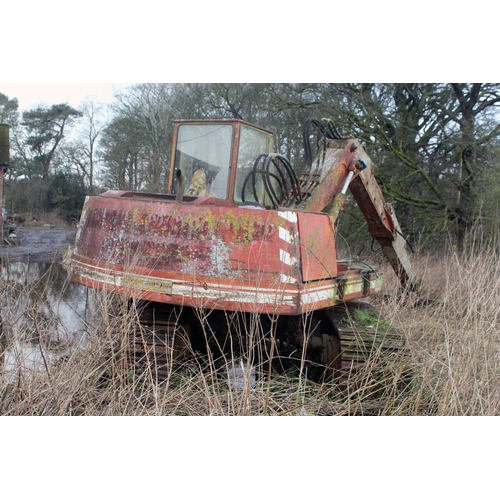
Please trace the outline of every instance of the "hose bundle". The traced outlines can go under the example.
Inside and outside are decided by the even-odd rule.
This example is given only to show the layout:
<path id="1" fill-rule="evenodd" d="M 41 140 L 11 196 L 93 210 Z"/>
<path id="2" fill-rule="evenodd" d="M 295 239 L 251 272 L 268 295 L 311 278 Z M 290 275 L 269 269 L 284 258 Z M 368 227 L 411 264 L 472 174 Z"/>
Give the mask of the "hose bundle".
<path id="1" fill-rule="evenodd" d="M 253 202 L 274 209 L 280 206 L 295 206 L 303 203 L 317 186 L 320 174 L 324 161 L 328 139 L 343 139 L 332 120 L 324 118 L 320 120 L 314 119 L 309 119 L 304 123 L 303 132 L 304 148 L 306 159 L 306 172 L 298 179 L 295 172 L 288 159 L 279 154 L 262 154 L 257 157 L 252 169 L 243 182 L 241 195 L 242 203 L 246 202 L 245 192 L 250 185 L 253 196 Z M 312 165 L 314 157 L 318 157 L 316 168 L 312 171 Z M 314 133 L 315 128 L 316 142 L 313 146 L 311 137 Z M 260 195 L 263 199 L 259 199 L 259 180 L 264 188 L 260 190 Z M 320 161 L 320 150 L 323 154 Z"/>
<path id="2" fill-rule="evenodd" d="M 254 163 L 252 171 L 248 174 L 243 183 L 241 196 L 243 204 L 245 201 L 245 194 L 249 181 L 252 191 L 254 201 L 263 205 L 267 205 L 266 201 L 269 201 L 271 208 L 275 209 L 286 203 L 296 204 L 300 202 L 301 198 L 299 183 L 294 170 L 287 158 L 279 154 L 260 154 Z M 263 199 L 259 199 L 258 181 L 261 180 L 264 188 L 263 194 L 261 195 Z"/>
<path id="3" fill-rule="evenodd" d="M 303 129 L 303 134 L 304 148 L 307 168 L 311 168 L 313 160 L 321 149 L 324 153 L 326 149 L 327 139 L 341 139 L 343 138 L 336 128 L 332 120 L 324 118 L 320 120 L 314 119 L 308 119 L 305 123 Z M 316 144 L 314 155 L 311 142 L 312 126 L 316 127 Z"/>

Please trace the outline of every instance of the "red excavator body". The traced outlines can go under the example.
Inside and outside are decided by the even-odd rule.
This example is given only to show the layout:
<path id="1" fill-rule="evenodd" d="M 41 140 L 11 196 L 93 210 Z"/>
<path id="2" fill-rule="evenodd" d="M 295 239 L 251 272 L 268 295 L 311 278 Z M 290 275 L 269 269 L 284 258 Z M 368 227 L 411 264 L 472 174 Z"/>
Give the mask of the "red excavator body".
<path id="1" fill-rule="evenodd" d="M 329 311 L 336 305 L 373 295 L 381 290 L 383 275 L 370 266 L 337 260 L 335 220 L 342 208 L 346 189 L 350 188 L 368 223 L 370 234 L 378 240 L 404 285 L 411 282 L 411 272 L 404 248 L 405 243 L 391 206 L 385 202 L 374 176 L 374 166 L 357 140 L 325 134 L 322 150 L 301 176 L 297 176 L 287 161 L 277 153 L 277 141 L 274 133 L 240 120 L 225 119 L 221 120 L 176 120 L 168 191 L 164 194 L 136 192 L 112 191 L 86 199 L 77 235 L 72 261 L 75 279 L 89 287 L 108 290 L 157 304 L 167 304 L 179 310 L 199 308 L 225 312 L 229 311 L 301 318 L 316 312 Z M 331 353 L 321 358 L 328 363 L 333 362 Z M 338 337 L 334 325 L 328 335 Z M 321 344 L 326 353 L 328 341 Z"/>

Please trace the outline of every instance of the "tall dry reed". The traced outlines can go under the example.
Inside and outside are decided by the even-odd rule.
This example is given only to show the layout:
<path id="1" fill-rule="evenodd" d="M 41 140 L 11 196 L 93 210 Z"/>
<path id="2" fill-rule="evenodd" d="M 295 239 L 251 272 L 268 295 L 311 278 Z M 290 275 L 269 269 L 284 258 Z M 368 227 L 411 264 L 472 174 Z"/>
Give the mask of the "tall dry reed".
<path id="1" fill-rule="evenodd" d="M 0 379 L 0 415 L 404 415 L 497 415 L 500 409 L 499 351 L 500 329 L 500 266 L 496 244 L 475 241 L 464 255 L 459 255 L 451 248 L 439 256 L 417 258 L 415 267 L 424 284 L 425 292 L 419 296 L 408 297 L 400 293 L 391 270 L 387 268 L 384 293 L 372 301 L 383 321 L 370 325 L 373 331 L 390 328 L 399 331 L 404 340 L 405 350 L 388 354 L 376 346 L 367 363 L 349 376 L 345 375 L 336 381 L 323 381 L 312 376 L 313 367 L 304 362 L 283 373 L 266 368 L 255 384 L 249 378 L 240 390 L 231 385 L 220 369 L 232 359 L 214 359 L 210 356 L 193 353 L 180 362 L 161 367 L 155 362 L 153 353 L 139 366 L 131 360 L 129 336 L 137 333 L 137 307 L 108 294 L 93 293 L 85 334 L 75 337 L 69 333 L 61 337 L 61 328 L 57 329 L 57 317 L 40 316 L 40 305 L 29 284 L 2 282 L 3 350 L 11 361 L 2 368 Z M 25 305 L 22 309 L 5 307 L 7 295 L 17 294 Z M 34 366 L 22 348 L 27 342 L 31 344 L 30 357 L 35 351 L 38 365 Z M 211 334 L 207 326 L 207 339 Z"/>

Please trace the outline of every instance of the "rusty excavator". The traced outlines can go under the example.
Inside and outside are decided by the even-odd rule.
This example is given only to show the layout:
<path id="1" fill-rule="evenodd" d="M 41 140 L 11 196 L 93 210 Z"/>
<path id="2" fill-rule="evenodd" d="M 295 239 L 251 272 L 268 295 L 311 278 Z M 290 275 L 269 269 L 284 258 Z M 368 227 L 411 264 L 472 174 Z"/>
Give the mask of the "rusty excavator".
<path id="1" fill-rule="evenodd" d="M 331 372 L 359 360 L 338 322 L 349 303 L 377 294 L 381 290 L 383 275 L 372 266 L 358 262 L 337 259 L 336 240 L 336 221 L 343 208 L 348 188 L 365 217 L 371 237 L 378 241 L 404 288 L 411 289 L 415 283 L 406 249 L 407 245 L 391 205 L 385 201 L 374 175 L 374 165 L 357 139 L 341 137 L 330 120 L 308 120 L 304 127 L 304 144 L 308 165 L 299 176 L 286 158 L 278 153 L 277 136 L 272 132 L 238 119 L 208 119 L 175 121 L 168 193 L 162 194 L 111 190 L 85 200 L 71 261 L 74 278 L 85 286 L 124 295 L 141 304 L 139 328 L 146 328 L 150 335 L 134 336 L 139 358 L 148 355 L 148 346 L 138 346 L 146 338 L 157 354 L 159 342 L 164 348 L 165 358 L 184 359 L 189 351 L 209 352 L 214 356 L 242 356 L 256 364 L 261 358 L 282 362 L 304 359 Z M 363 349 L 374 340 L 364 338 Z"/>

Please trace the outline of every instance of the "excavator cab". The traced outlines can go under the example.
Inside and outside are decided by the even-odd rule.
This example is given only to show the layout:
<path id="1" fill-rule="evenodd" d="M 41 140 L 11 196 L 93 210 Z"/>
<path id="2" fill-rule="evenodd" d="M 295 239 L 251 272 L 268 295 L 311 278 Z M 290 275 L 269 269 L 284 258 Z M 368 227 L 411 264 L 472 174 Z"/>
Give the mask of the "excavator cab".
<path id="1" fill-rule="evenodd" d="M 277 152 L 277 142 L 275 134 L 271 132 L 240 120 L 221 119 L 210 121 L 179 120 L 175 122 L 173 155 L 170 173 L 169 193 L 177 195 L 182 188 L 184 197 L 201 197 L 225 200 L 227 205 L 256 204 L 267 206 L 263 179 L 259 178 L 254 182 L 249 181 L 254 177 L 253 170 L 256 159 L 261 155 L 266 155 Z M 278 181 L 274 178 L 275 189 L 279 189 Z"/>

